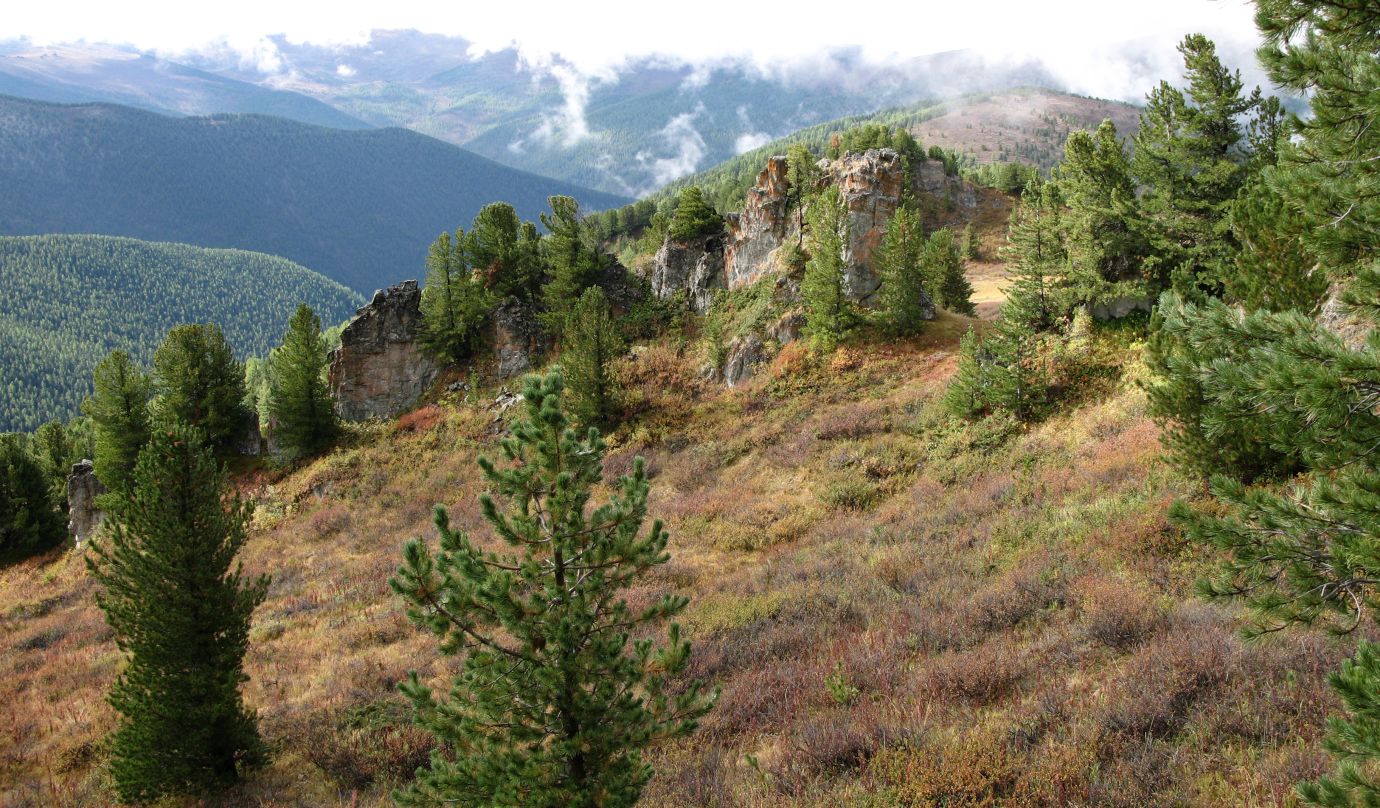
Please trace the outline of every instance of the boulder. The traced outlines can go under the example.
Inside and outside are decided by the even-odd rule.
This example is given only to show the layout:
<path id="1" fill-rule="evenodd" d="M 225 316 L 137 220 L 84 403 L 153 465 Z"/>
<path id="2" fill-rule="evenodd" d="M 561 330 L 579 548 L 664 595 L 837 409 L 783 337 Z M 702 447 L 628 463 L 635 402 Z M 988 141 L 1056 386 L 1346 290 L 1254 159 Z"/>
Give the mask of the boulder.
<path id="1" fill-rule="evenodd" d="M 757 333 L 750 333 L 736 339 L 730 344 L 722 371 L 723 380 L 727 386 L 733 387 L 752 376 L 756 366 L 766 359 L 766 345 Z"/>
<path id="2" fill-rule="evenodd" d="M 84 459 L 74 464 L 67 479 L 66 488 L 69 519 L 68 530 L 74 537 L 78 547 L 92 536 L 104 521 L 105 513 L 95 503 L 96 498 L 107 491 L 106 487 L 96 478 L 92 461 Z"/>
<path id="3" fill-rule="evenodd" d="M 1155 299 L 1147 295 L 1138 296 L 1123 296 L 1095 302 L 1090 306 L 1090 313 L 1094 319 L 1105 321 L 1123 318 L 1136 311 L 1150 312 L 1153 308 Z"/>
<path id="4" fill-rule="evenodd" d="M 651 292 L 658 298 L 668 298 L 681 291 L 686 291 L 691 308 L 703 314 L 713 302 L 714 290 L 725 287 L 725 240 L 722 233 L 695 237 L 685 241 L 675 241 L 668 236 L 655 256 L 651 277 Z"/>
<path id="5" fill-rule="evenodd" d="M 534 312 L 516 297 L 510 297 L 497 306 L 491 317 L 492 339 L 496 361 L 496 375 L 498 379 L 507 379 L 521 374 L 531 369 L 542 348 L 542 333 L 539 322 Z"/>
<path id="6" fill-rule="evenodd" d="M 370 302 L 360 309 L 341 334 L 341 344 L 330 356 L 329 383 L 340 417 L 352 421 L 393 417 L 411 408 L 430 387 L 439 373 L 439 365 L 418 343 L 421 293 L 417 281 L 409 280 L 384 290 L 377 291 Z"/>

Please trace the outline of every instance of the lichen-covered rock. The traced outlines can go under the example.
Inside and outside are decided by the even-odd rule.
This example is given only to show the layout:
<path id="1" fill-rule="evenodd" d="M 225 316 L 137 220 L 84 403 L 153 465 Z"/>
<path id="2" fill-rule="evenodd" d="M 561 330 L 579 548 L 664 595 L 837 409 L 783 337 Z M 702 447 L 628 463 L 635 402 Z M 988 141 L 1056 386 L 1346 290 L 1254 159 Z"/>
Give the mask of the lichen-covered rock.
<path id="1" fill-rule="evenodd" d="M 805 325 L 806 319 L 803 310 L 797 309 L 785 313 L 773 324 L 768 328 L 768 336 L 782 346 L 786 345 L 799 339 Z"/>
<path id="2" fill-rule="evenodd" d="M 67 479 L 66 490 L 69 519 L 68 530 L 74 537 L 78 547 L 92 536 L 104 521 L 105 513 L 95 503 L 96 498 L 107 491 L 106 487 L 95 477 L 93 461 L 84 459 L 74 464 Z"/>
<path id="3" fill-rule="evenodd" d="M 340 417 L 352 421 L 392 417 L 412 407 L 431 386 L 439 371 L 439 364 L 419 345 L 418 336 L 421 322 L 420 305 L 421 293 L 416 280 L 409 280 L 384 290 L 377 291 L 370 302 L 360 309 L 342 332 L 340 346 L 330 354 L 329 382 Z"/>
<path id="4" fill-rule="evenodd" d="M 727 217 L 727 233 L 724 251 L 725 285 L 730 289 L 749 285 L 767 273 L 778 270 L 777 253 L 786 239 L 789 225 L 788 208 L 789 201 L 787 172 L 788 162 L 784 155 L 769 157 L 765 168 L 758 175 L 755 183 L 746 193 L 742 213 Z"/>
<path id="5" fill-rule="evenodd" d="M 1090 312 L 1094 319 L 1104 321 L 1124 318 L 1135 311 L 1150 312 L 1153 308 L 1156 299 L 1148 295 L 1126 295 L 1099 301 L 1092 304 Z"/>
<path id="6" fill-rule="evenodd" d="M 727 386 L 733 387 L 751 377 L 757 365 L 766 360 L 766 345 L 760 336 L 755 333 L 750 333 L 734 340 L 729 346 L 722 372 L 723 380 Z"/>
<path id="7" fill-rule="evenodd" d="M 872 302 L 882 280 L 875 266 L 876 254 L 891 219 L 900 204 L 905 184 L 905 171 L 899 154 L 891 149 L 871 150 L 861 153 L 846 153 L 829 165 L 829 175 L 840 192 L 847 210 L 849 237 L 844 250 L 845 291 L 851 300 L 867 305 Z"/>
<path id="8" fill-rule="evenodd" d="M 515 297 L 510 297 L 501 303 L 494 311 L 491 318 L 497 378 L 504 379 L 514 377 L 531 369 L 542 348 L 542 333 L 539 322 L 534 312 Z"/>
<path id="9" fill-rule="evenodd" d="M 725 269 L 724 236 L 719 234 L 697 236 L 686 241 L 675 241 L 668 236 L 655 256 L 651 277 L 651 293 L 662 300 L 682 291 L 686 292 L 690 305 L 695 311 L 703 313 L 711 305 L 715 289 L 725 288 Z"/>
<path id="10" fill-rule="evenodd" d="M 1350 349 L 1357 350 L 1364 346 L 1368 334 L 1376 326 L 1349 309 L 1342 300 L 1344 284 L 1333 284 L 1325 298 L 1317 318 L 1318 323 L 1325 329 L 1339 338 Z"/>

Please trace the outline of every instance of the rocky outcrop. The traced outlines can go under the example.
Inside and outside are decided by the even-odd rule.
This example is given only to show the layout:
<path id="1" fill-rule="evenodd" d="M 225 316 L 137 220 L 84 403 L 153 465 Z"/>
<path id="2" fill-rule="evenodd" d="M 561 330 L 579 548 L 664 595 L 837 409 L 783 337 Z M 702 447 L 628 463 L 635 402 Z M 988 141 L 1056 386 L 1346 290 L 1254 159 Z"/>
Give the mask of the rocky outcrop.
<path id="1" fill-rule="evenodd" d="M 507 379 L 521 374 L 531 369 L 542 348 L 542 333 L 538 319 L 532 309 L 515 297 L 510 297 L 497 306 L 491 316 L 492 338 L 496 363 L 496 376 L 500 379 Z"/>
<path id="2" fill-rule="evenodd" d="M 849 237 L 845 247 L 845 290 L 851 300 L 865 304 L 870 303 L 881 283 L 875 264 L 876 254 L 892 216 L 900 205 L 906 179 L 903 164 L 898 153 L 891 149 L 871 150 L 861 153 L 847 153 L 829 165 L 828 176 L 839 189 L 847 209 Z"/>
<path id="3" fill-rule="evenodd" d="M 92 461 L 84 459 L 73 465 L 71 472 L 67 478 L 66 488 L 69 519 L 68 530 L 74 537 L 78 547 L 92 536 L 104 521 L 105 513 L 95 503 L 96 498 L 107 491 L 106 487 L 96 478 Z"/>
<path id="4" fill-rule="evenodd" d="M 682 242 L 667 238 L 655 256 L 651 277 L 651 291 L 657 298 L 668 298 L 681 291 L 687 292 L 689 305 L 696 311 L 702 313 L 707 310 L 712 302 L 715 289 L 725 288 L 725 267 L 724 236 L 720 234 L 698 236 Z"/>
<path id="5" fill-rule="evenodd" d="M 727 216 L 727 233 L 724 254 L 725 283 L 728 288 L 737 288 L 751 284 L 764 275 L 779 269 L 777 258 L 779 249 L 786 241 L 790 224 L 788 215 L 789 187 L 787 176 L 788 161 L 784 155 L 769 157 L 765 168 L 758 174 L 755 184 L 747 190 L 742 213 Z"/>
<path id="6" fill-rule="evenodd" d="M 371 301 L 360 309 L 341 334 L 341 345 L 330 354 L 329 382 L 340 417 L 352 421 L 392 417 L 412 407 L 436 379 L 440 366 L 418 343 L 421 292 L 415 279 L 375 292 Z"/>
<path id="7" fill-rule="evenodd" d="M 900 155 L 892 149 L 875 149 L 860 153 L 848 152 L 835 161 L 820 161 L 820 187 L 837 186 L 846 205 L 850 236 L 845 247 L 845 288 L 850 298 L 866 306 L 872 304 L 881 281 L 876 268 L 876 253 L 891 219 L 906 192 L 907 176 Z M 782 246 L 797 242 L 800 232 L 800 213 L 787 210 L 790 197 L 786 157 L 769 157 L 768 163 L 746 195 L 743 213 L 728 216 L 724 261 L 723 284 L 730 289 L 749 285 L 766 275 L 784 272 Z M 928 160 L 915 167 L 911 179 L 913 192 L 938 196 L 960 206 L 976 207 L 976 195 L 972 187 L 945 172 L 941 161 Z M 684 272 L 668 274 L 659 295 L 665 296 L 686 285 L 677 285 Z"/>

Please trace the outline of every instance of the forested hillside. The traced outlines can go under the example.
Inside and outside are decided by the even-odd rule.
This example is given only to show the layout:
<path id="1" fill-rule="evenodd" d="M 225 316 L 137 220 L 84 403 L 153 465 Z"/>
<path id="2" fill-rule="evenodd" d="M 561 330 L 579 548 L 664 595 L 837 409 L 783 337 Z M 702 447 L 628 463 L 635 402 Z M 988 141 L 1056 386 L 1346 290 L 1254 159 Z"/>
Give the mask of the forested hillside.
<path id="1" fill-rule="evenodd" d="M 401 129 L 344 131 L 254 114 L 175 119 L 128 108 L 106 105 L 62 106 L 0 96 L 0 234 L 95 233 L 264 252 L 288 258 L 363 293 L 421 272 L 426 246 L 439 233 L 473 217 L 485 203 L 502 198 L 533 219 L 553 194 L 576 196 L 590 210 L 617 205 L 627 200 L 511 169 L 441 141 Z"/>
<path id="2" fill-rule="evenodd" d="M 43 422 L 74 416 L 83 397 L 89 392 L 94 366 L 112 350 L 121 349 L 146 363 L 170 327 L 181 323 L 210 322 L 221 324 L 231 344 L 243 355 L 260 355 L 279 342 L 289 315 L 300 301 L 310 304 L 328 324 L 344 320 L 360 302 L 360 296 L 314 272 L 279 257 L 244 251 L 204 249 L 181 244 L 144 242 L 125 238 L 53 235 L 36 237 L 0 237 L 0 287 L 6 291 L 0 318 L 0 431 L 31 430 Z"/>

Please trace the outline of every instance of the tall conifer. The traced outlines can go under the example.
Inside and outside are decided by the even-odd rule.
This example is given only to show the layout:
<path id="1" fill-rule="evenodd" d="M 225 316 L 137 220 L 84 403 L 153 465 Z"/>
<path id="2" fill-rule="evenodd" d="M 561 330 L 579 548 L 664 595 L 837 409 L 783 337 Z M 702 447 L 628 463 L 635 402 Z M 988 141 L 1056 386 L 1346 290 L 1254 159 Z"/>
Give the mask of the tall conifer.
<path id="1" fill-rule="evenodd" d="M 204 793 L 234 783 L 242 767 L 260 761 L 263 751 L 252 712 L 244 706 L 240 693 L 251 615 L 267 594 L 268 578 L 247 578 L 235 558 L 244 543 L 249 507 L 236 500 L 225 503 L 226 479 L 200 430 L 180 424 L 157 426 L 138 460 L 127 496 L 111 499 L 108 535 L 93 542 L 88 568 L 101 587 L 97 598 L 126 661 L 108 697 L 121 719 L 110 740 L 111 770 L 122 801 L 149 802 L 167 795 Z"/>
<path id="2" fill-rule="evenodd" d="M 417 539 L 405 546 L 405 562 L 390 584 L 409 605 L 409 617 L 440 639 L 442 654 L 460 656 L 460 671 L 447 696 L 438 696 L 414 674 L 401 688 L 416 708 L 417 722 L 436 736 L 441 746 L 408 789 L 394 796 L 404 806 L 458 805 L 503 808 L 622 808 L 633 805 L 653 772 L 642 755 L 653 742 L 689 734 L 715 701 L 695 683 L 668 693 L 667 679 L 685 670 L 690 648 L 673 623 L 662 646 L 646 636 L 646 629 L 682 612 L 686 598 L 667 594 L 634 611 L 623 594 L 667 559 L 667 535 L 657 521 L 644 533 L 648 485 L 640 457 L 630 474 L 615 482 L 610 502 L 591 509 L 589 499 L 602 474 L 604 444 L 596 429 L 577 433 L 562 406 L 563 380 L 558 373 L 526 380 L 523 392 L 526 414 L 502 444 L 507 467 L 480 460 L 493 493 L 481 495 L 481 507 L 502 549 L 488 551 L 450 524 L 444 507 L 435 509 L 441 549 L 436 555 Z"/>

